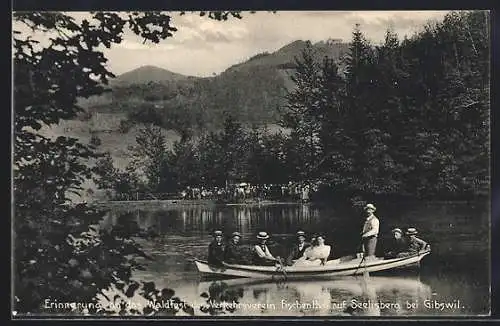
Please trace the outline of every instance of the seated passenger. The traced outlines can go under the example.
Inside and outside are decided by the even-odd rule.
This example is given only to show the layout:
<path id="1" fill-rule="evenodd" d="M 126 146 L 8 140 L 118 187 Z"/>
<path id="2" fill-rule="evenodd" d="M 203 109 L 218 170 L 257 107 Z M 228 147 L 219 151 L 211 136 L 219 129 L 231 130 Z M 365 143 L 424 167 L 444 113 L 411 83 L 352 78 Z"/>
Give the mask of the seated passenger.
<path id="1" fill-rule="evenodd" d="M 293 263 L 301 257 L 302 257 L 306 249 L 310 247 L 310 243 L 306 242 L 305 232 L 303 231 L 298 231 L 297 234 L 297 240 L 294 244 L 287 258 L 287 265 L 293 265 Z"/>
<path id="2" fill-rule="evenodd" d="M 396 228 L 392 230 L 392 237 L 387 246 L 386 255 L 385 253 L 385 258 L 391 259 L 392 258 L 396 258 L 402 256 L 401 253 L 405 253 L 408 247 L 408 245 L 404 237 L 403 236 L 403 232 L 400 228 Z"/>
<path id="3" fill-rule="evenodd" d="M 410 255 L 414 255 L 418 254 L 423 251 L 428 250 L 430 250 L 430 246 L 428 243 L 421 239 L 415 236 L 419 233 L 418 232 L 415 228 L 408 228 L 406 234 L 408 238 L 408 247 L 407 251 L 408 251 Z"/>
<path id="4" fill-rule="evenodd" d="M 223 264 L 225 248 L 223 241 L 223 232 L 219 230 L 215 230 L 213 234 L 214 240 L 209 244 L 208 249 L 208 264 L 212 266 L 223 266 Z"/>
<path id="5" fill-rule="evenodd" d="M 231 236 L 231 238 L 226 247 L 224 257 L 224 261 L 229 264 L 239 264 L 243 263 L 241 246 L 240 245 L 241 234 L 238 232 L 233 232 Z"/>
<path id="6" fill-rule="evenodd" d="M 260 244 L 254 245 L 254 257 L 253 261 L 255 265 L 270 266 L 275 266 L 278 261 L 278 257 L 274 257 L 269 250 L 266 244 L 267 240 L 270 236 L 265 232 L 259 232 L 256 238 L 260 240 Z"/>
<path id="7" fill-rule="evenodd" d="M 315 240 L 312 246 L 306 249 L 303 254 L 292 266 L 317 266 L 324 265 L 326 261 L 330 255 L 331 250 L 331 246 L 325 244 L 325 240 L 324 236 L 318 235 Z"/>

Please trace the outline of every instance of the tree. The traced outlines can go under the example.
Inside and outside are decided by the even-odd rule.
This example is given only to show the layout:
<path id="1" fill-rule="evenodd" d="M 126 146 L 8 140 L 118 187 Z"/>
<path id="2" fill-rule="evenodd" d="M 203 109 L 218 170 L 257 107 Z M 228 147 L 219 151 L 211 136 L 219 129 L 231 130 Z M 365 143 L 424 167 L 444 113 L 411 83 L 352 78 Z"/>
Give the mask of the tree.
<path id="1" fill-rule="evenodd" d="M 248 176 L 246 175 L 247 169 L 247 157 L 248 153 L 246 139 L 246 133 L 241 124 L 234 118 L 229 113 L 224 121 L 224 128 L 219 138 L 220 142 L 219 147 L 224 154 L 221 161 L 223 168 L 225 181 L 230 181 L 232 182 L 244 179 Z"/>
<path id="2" fill-rule="evenodd" d="M 287 103 L 281 123 L 284 127 L 292 129 L 290 135 L 293 145 L 289 154 L 289 163 L 293 165 L 295 169 L 294 174 L 302 179 L 309 177 L 314 172 L 313 170 L 323 153 L 320 136 L 321 122 L 324 113 L 321 98 L 321 88 L 322 84 L 320 64 L 315 61 L 315 52 L 311 42 L 307 42 L 300 58 L 295 59 L 296 64 L 295 73 L 291 76 L 292 80 L 295 84 L 295 88 L 287 94 Z"/>
<path id="3" fill-rule="evenodd" d="M 171 173 L 172 190 L 184 189 L 188 186 L 196 185 L 197 184 L 204 179 L 200 166 L 199 153 L 197 147 L 192 140 L 184 138 L 179 141 L 175 142 L 173 148 L 172 152 L 168 155 L 164 173 Z"/>
<path id="4" fill-rule="evenodd" d="M 96 12 L 80 23 L 67 14 L 50 12 L 17 12 L 13 14 L 14 80 L 14 194 L 15 200 L 14 235 L 14 281 L 15 309 L 19 314 L 44 312 L 44 300 L 48 298 L 62 302 L 81 302 L 96 303 L 104 290 L 113 286 L 129 299 L 141 285 L 131 279 L 131 273 L 141 266 L 135 258 L 144 255 L 137 244 L 125 234 L 118 235 L 112 230 L 104 230 L 97 227 L 105 212 L 80 204 L 72 203 L 68 194 L 82 190 L 82 181 L 91 178 L 91 170 L 87 163 L 90 158 L 98 158 L 92 147 L 79 143 L 76 139 L 64 137 L 53 139 L 40 135 L 41 125 L 52 125 L 77 116 L 82 110 L 77 104 L 77 99 L 102 94 L 110 77 L 115 77 L 106 68 L 106 59 L 98 47 L 103 45 L 108 48 L 122 41 L 126 26 L 145 40 L 156 43 L 174 34 L 175 30 L 168 14 L 154 12 L 132 13 Z M 172 290 L 165 289 L 160 293 L 153 283 L 142 283 L 142 291 L 145 298 L 175 298 Z M 208 12 L 208 18 L 224 20 L 231 16 L 240 17 L 238 12 Z M 122 313 L 162 313 L 161 311 L 130 311 L 122 299 Z M 42 43 L 36 39 L 40 34 L 47 33 L 49 41 Z M 27 27 L 34 35 L 23 33 L 21 27 Z M 176 309 L 167 309 L 163 313 L 176 314 Z M 103 310 L 91 308 L 90 313 L 103 312 Z M 83 313 L 71 308 L 67 312 Z M 187 307 L 186 312 L 193 313 L 192 308 Z"/>
<path id="5" fill-rule="evenodd" d="M 483 11 L 453 12 L 447 14 L 443 22 L 427 25 L 423 31 L 402 45 L 404 58 L 410 69 L 411 80 L 407 83 L 406 92 L 410 98 L 407 112 L 411 113 L 412 121 L 407 124 L 405 140 L 415 144 L 409 152 L 407 165 L 411 167 L 407 176 L 408 183 L 416 185 L 420 194 L 428 195 L 443 194 L 486 193 L 485 188 L 489 180 L 488 163 L 489 159 L 489 49 L 488 20 Z"/>
<path id="6" fill-rule="evenodd" d="M 118 171 L 113 164 L 113 160 L 109 152 L 105 153 L 103 158 L 99 159 L 96 164 L 93 171 L 97 177 L 94 180 L 99 188 L 104 189 L 114 189 L 117 178 Z"/>
<path id="7" fill-rule="evenodd" d="M 162 167 L 166 158 L 166 141 L 161 128 L 150 124 L 139 130 L 136 140 L 137 145 L 130 148 L 132 157 L 131 165 L 138 174 L 144 177 L 148 186 L 149 190 L 154 192 L 158 191 L 161 183 Z"/>

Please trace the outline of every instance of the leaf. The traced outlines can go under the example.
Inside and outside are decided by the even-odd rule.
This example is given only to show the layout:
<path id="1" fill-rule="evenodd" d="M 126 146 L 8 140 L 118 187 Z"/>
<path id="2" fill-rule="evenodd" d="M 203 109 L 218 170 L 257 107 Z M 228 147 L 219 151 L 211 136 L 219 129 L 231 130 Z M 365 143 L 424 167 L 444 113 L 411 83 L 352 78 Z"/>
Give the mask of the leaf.
<path id="1" fill-rule="evenodd" d="M 134 296 L 135 292 L 140 286 L 138 283 L 135 282 L 130 285 L 125 293 L 126 296 L 129 297 L 129 298 Z"/>
<path id="2" fill-rule="evenodd" d="M 150 293 L 154 291 L 156 287 L 154 282 L 147 282 L 143 283 L 143 289 L 145 293 Z"/>
<path id="3" fill-rule="evenodd" d="M 187 313 L 192 316 L 194 316 L 195 312 L 193 307 L 192 306 L 184 305 L 183 307 L 183 311 Z"/>

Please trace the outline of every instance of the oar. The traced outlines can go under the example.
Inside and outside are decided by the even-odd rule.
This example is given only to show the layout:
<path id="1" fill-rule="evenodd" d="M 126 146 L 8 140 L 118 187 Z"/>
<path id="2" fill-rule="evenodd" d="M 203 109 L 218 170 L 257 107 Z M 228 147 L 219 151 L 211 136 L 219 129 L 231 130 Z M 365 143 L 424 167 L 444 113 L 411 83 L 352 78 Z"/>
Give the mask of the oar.
<path id="1" fill-rule="evenodd" d="M 281 257 L 277 257 L 277 262 L 278 260 L 279 265 L 277 269 L 277 271 L 281 271 L 283 274 L 285 282 L 287 280 L 287 276 L 285 268 L 282 261 Z"/>
<path id="2" fill-rule="evenodd" d="M 357 272 L 363 263 L 364 261 L 365 265 L 365 268 L 363 274 L 364 279 L 366 280 L 369 276 L 369 275 L 366 269 L 366 255 L 364 251 L 363 252 L 363 256 L 360 262 L 360 263 L 354 273 L 355 276 Z M 360 247 L 363 248 L 363 239 L 360 244 Z"/>
<path id="3" fill-rule="evenodd" d="M 364 254 L 359 264 L 354 273 L 355 276 L 357 273 L 357 272 L 365 260 L 365 256 L 366 257 Z"/>

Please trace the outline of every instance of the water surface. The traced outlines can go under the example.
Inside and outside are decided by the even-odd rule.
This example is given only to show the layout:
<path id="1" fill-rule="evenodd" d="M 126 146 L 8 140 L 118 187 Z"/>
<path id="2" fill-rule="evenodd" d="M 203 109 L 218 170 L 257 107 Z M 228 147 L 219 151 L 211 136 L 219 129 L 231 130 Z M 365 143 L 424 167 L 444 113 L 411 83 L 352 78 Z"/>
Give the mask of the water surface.
<path id="1" fill-rule="evenodd" d="M 432 253 L 423 259 L 420 275 L 382 277 L 378 276 L 345 278 L 336 280 L 281 282 L 270 281 L 258 282 L 242 279 L 208 282 L 201 280 L 191 259 L 195 258 L 206 259 L 208 243 L 212 240 L 210 233 L 214 228 L 221 228 L 228 234 L 236 230 L 243 234 L 243 242 L 249 244 L 254 242 L 256 232 L 263 230 L 268 231 L 279 246 L 274 250 L 283 251 L 299 228 L 309 233 L 320 232 L 326 234 L 327 244 L 333 245 L 334 256 L 338 257 L 356 251 L 359 246 L 359 230 L 362 220 L 354 210 L 342 207 L 290 204 L 286 205 L 218 206 L 196 206 L 140 210 L 121 209 L 112 211 L 107 222 L 112 224 L 122 219 L 133 219 L 143 228 L 149 228 L 158 234 L 154 239 L 140 241 L 145 250 L 156 259 L 148 265 L 147 271 L 136 272 L 135 278 L 145 281 L 154 281 L 158 287 L 168 287 L 174 290 L 176 295 L 193 306 L 196 315 L 243 316 L 348 316 L 352 315 L 375 316 L 445 316 L 486 315 L 490 313 L 489 260 L 489 208 L 486 202 L 424 202 L 408 204 L 387 203 L 379 206 L 376 213 L 380 220 L 382 236 L 377 250 L 380 254 L 383 250 L 384 237 L 395 227 L 416 227 L 420 232 L 420 237 L 432 244 Z"/>

